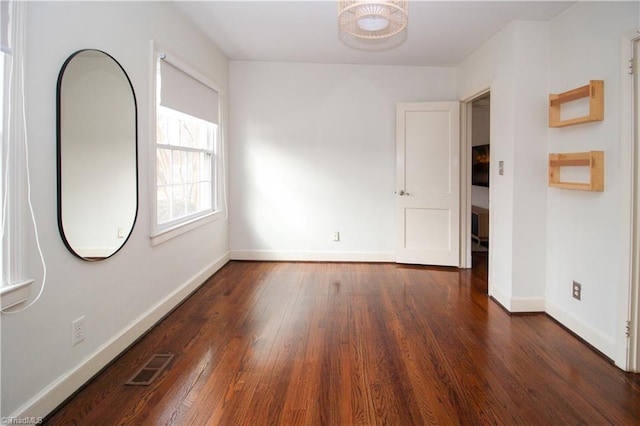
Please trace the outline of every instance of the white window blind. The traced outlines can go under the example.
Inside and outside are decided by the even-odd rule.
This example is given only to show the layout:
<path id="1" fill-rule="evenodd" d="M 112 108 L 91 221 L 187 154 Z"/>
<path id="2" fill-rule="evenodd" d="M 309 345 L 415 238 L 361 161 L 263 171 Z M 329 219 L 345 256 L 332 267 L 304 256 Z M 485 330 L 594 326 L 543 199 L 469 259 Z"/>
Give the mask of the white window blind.
<path id="1" fill-rule="evenodd" d="M 160 105 L 201 119 L 219 125 L 219 96 L 217 91 L 182 71 L 171 64 L 166 60 L 161 60 L 160 63 L 161 82 Z"/>

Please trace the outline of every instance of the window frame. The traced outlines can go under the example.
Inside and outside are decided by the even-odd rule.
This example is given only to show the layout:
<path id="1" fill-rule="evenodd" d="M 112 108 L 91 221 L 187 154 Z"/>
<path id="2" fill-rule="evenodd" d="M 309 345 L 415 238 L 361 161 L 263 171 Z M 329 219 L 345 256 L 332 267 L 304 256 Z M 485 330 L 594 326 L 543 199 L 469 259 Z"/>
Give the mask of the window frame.
<path id="1" fill-rule="evenodd" d="M 150 238 L 152 246 L 157 245 L 204 225 L 220 219 L 224 216 L 222 208 L 222 159 L 223 139 L 222 100 L 223 94 L 219 85 L 170 53 L 157 44 L 152 42 L 152 62 L 150 116 L 150 134 L 152 139 L 150 153 L 150 174 L 151 222 L 152 228 Z M 157 144 L 157 135 L 156 131 L 158 98 L 157 91 L 157 76 L 159 72 L 159 62 L 163 60 L 218 93 L 218 122 L 215 132 L 212 150 L 213 154 L 211 169 L 212 206 L 211 210 L 179 218 L 163 224 L 158 224 L 157 175 L 157 148 L 166 148 L 166 145 Z"/>

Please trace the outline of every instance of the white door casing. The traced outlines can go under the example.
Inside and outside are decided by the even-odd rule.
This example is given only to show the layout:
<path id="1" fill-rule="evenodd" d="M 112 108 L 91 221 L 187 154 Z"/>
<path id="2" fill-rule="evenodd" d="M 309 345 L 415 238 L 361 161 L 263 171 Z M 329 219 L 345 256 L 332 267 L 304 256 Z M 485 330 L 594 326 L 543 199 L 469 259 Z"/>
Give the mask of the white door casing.
<path id="1" fill-rule="evenodd" d="M 397 108 L 396 174 L 396 262 L 401 263 L 452 266 L 459 266 L 460 228 L 459 102 L 421 102 L 419 103 L 398 103 Z"/>

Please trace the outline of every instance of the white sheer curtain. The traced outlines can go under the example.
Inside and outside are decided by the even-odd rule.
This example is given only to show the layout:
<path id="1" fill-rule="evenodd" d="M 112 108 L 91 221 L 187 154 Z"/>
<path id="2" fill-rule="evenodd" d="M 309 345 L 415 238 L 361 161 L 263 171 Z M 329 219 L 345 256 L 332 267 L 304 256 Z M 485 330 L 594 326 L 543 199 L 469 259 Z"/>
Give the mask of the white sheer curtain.
<path id="1" fill-rule="evenodd" d="M 26 211 L 25 204 L 25 156 L 24 147 L 25 125 L 23 113 L 23 50 L 24 2 L 11 0 L 4 2 L 2 23 L 7 33 L 3 38 L 4 65 L 3 122 L 3 161 L 2 165 L 3 195 L 3 286 L 13 285 L 26 280 L 24 261 L 24 219 Z"/>
<path id="2" fill-rule="evenodd" d="M 30 199 L 29 158 L 25 105 L 24 63 L 25 59 L 25 18 L 27 2 L 19 0 L 1 0 L 0 19 L 3 28 L 1 41 L 3 58 L 2 157 L 1 167 L 2 209 L 2 287 L 0 291 L 2 313 L 19 312 L 27 308 L 36 301 L 42 293 L 46 276 L 46 268 L 38 239 L 38 232 Z M 29 287 L 33 280 L 28 278 L 26 229 L 30 219 L 34 229 L 38 249 L 43 268 L 43 280 L 38 295 L 26 306 L 18 306 L 29 299 Z M 5 311 L 6 308 L 22 308 Z"/>

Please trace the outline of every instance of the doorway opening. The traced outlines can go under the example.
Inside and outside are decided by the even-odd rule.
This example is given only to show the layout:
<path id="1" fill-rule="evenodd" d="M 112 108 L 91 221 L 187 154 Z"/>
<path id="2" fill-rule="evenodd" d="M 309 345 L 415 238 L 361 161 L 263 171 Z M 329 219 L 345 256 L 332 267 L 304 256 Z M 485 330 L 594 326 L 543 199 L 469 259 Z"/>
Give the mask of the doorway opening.
<path id="1" fill-rule="evenodd" d="M 466 183 L 466 204 L 463 198 L 463 204 L 466 208 L 466 213 L 464 217 L 466 221 L 466 232 L 462 232 L 465 250 L 463 264 L 474 269 L 474 273 L 482 274 L 486 278 L 485 282 L 489 282 L 488 277 L 490 253 L 490 203 L 491 137 L 490 114 L 491 98 L 490 91 L 487 89 L 467 99 L 462 102 L 463 118 L 462 122 L 463 130 L 463 139 L 462 148 L 468 159 L 466 163 L 467 179 L 462 181 Z M 483 290 L 488 294 L 488 288 Z"/>

